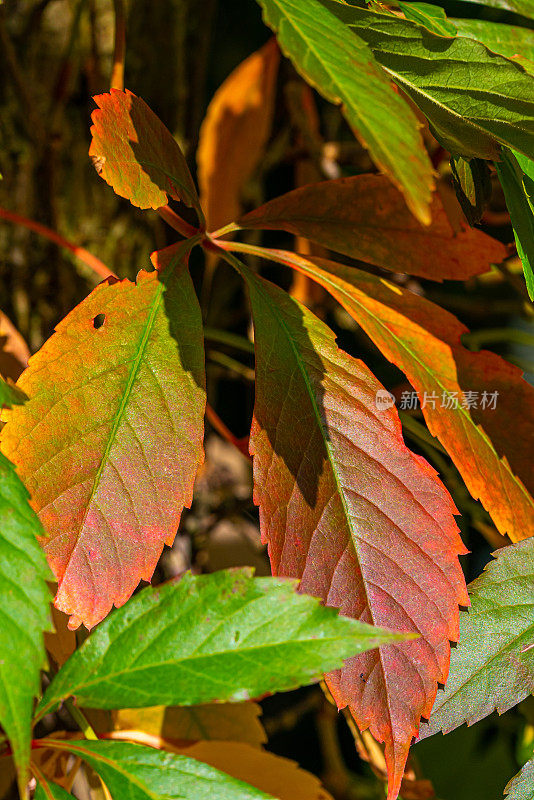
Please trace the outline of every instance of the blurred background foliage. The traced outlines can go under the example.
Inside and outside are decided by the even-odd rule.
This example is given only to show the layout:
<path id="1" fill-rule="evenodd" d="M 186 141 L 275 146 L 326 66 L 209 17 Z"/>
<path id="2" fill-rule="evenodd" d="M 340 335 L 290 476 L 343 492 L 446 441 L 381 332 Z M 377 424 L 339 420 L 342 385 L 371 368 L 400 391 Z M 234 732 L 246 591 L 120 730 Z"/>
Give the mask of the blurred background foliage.
<path id="1" fill-rule="evenodd" d="M 126 3 L 109 0 L 4 0 L 0 14 L 0 206 L 40 222 L 93 253 L 121 277 L 134 278 L 139 268 L 147 268 L 150 252 L 175 241 L 175 234 L 155 212 L 142 212 L 118 197 L 97 175 L 87 155 L 93 96 L 109 88 L 114 46 L 116 12 L 123 9 L 127 20 L 125 86 L 145 99 L 177 138 L 195 175 L 195 156 L 202 121 L 214 92 L 240 62 L 270 38 L 255 0 L 132 0 Z M 189 569 L 209 571 L 234 565 L 253 564 L 260 575 L 270 572 L 251 497 L 251 474 L 249 461 L 208 427 L 206 465 L 198 480 L 193 508 L 184 518 L 174 548 L 165 550 L 155 577 L 160 581 Z M 529 700 L 500 719 L 496 714 L 471 729 L 464 727 L 446 737 L 439 735 L 416 746 L 405 800 L 437 797 L 443 800 L 488 800 L 500 797 L 506 781 L 533 752 L 534 708 Z M 342 715 L 337 715 L 318 686 L 263 700 L 264 724 L 269 737 L 268 747 L 318 775 L 336 800 L 363 800 L 384 797 L 379 750 L 369 740 L 353 735 Z M 288 62 L 283 62 L 279 74 L 272 129 L 263 157 L 241 195 L 246 209 L 301 183 L 373 170 L 366 152 L 355 141 L 339 112 L 316 96 L 318 130 L 307 124 L 298 101 L 304 86 Z M 59 321 L 90 291 L 99 278 L 67 251 L 23 227 L 0 219 L 0 306 L 35 353 Z M 241 344 L 208 339 L 208 401 L 238 438 L 247 435 L 253 406 L 253 359 L 249 344 L 249 313 L 238 278 L 224 265 L 218 264 L 208 280 L 200 257 L 192 265 L 208 328 L 242 336 Z M 475 332 L 473 341 L 495 350 L 534 376 L 533 350 L 507 333 L 511 328 L 534 334 L 531 306 L 526 301 L 518 262 L 511 261 L 505 273 L 494 271 L 464 284 L 438 284 L 398 275 L 393 278 L 449 309 Z M 426 437 L 418 411 L 403 420 L 410 447 L 430 460 L 442 476 L 462 514 L 459 524 L 471 554 L 463 560 L 468 581 L 478 574 L 494 549 L 505 544 L 481 506 L 470 498 L 450 459 Z M 336 329 L 340 346 L 362 359 L 396 396 L 409 387 L 403 375 L 390 365 L 346 314 L 316 288 L 298 278 L 291 291 Z M 493 179 L 493 195 L 482 220 L 482 229 L 507 243 L 514 240 L 498 183 Z M 449 158 L 426 131 L 426 141 L 440 179 L 443 197 L 452 197 Z M 469 3 L 442 2 L 448 13 L 511 21 L 512 15 Z M 262 267 L 264 274 L 290 289 L 291 276 L 274 266 Z M 263 243 L 292 246 L 289 235 L 266 233 Z"/>

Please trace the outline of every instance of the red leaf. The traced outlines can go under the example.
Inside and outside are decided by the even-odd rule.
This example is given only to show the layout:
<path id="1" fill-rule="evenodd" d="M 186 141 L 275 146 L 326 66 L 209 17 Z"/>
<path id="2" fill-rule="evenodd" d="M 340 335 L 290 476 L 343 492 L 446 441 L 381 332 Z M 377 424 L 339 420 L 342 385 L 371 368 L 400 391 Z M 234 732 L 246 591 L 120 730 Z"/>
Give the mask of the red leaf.
<path id="1" fill-rule="evenodd" d="M 422 400 L 425 395 L 436 398 L 422 408 L 429 429 L 449 452 L 473 497 L 479 498 L 502 533 L 518 542 L 534 533 L 534 472 L 532 468 L 532 444 L 534 431 L 534 388 L 522 378 L 521 370 L 490 351 L 471 352 L 462 345 L 461 337 L 469 330 L 450 313 L 422 297 L 360 270 L 322 259 L 303 257 L 282 251 L 266 251 L 266 255 L 293 267 L 314 279 L 328 290 L 367 333 L 384 355 L 404 372 Z M 457 409 L 443 404 L 443 392 L 452 397 L 457 396 Z M 466 408 L 464 394 L 470 392 L 475 405 Z M 488 403 L 481 404 L 485 392 Z"/>
<path id="2" fill-rule="evenodd" d="M 133 205 L 144 209 L 151 208 L 155 209 L 167 204 L 168 196 L 195 208 L 202 219 L 202 214 L 196 190 L 183 155 L 173 136 L 142 99 L 130 92 L 111 89 L 110 93 L 95 96 L 94 100 L 100 108 L 92 113 L 93 124 L 91 128 L 92 140 L 89 153 L 98 172 L 117 194 L 129 200 Z"/>
<path id="3" fill-rule="evenodd" d="M 125 603 L 141 579 L 149 581 L 164 544 L 173 542 L 183 507 L 190 505 L 194 478 L 202 459 L 203 416 L 205 403 L 201 317 L 182 247 L 175 249 L 176 272 L 163 283 L 156 272 L 140 272 L 136 283 L 104 281 L 56 327 L 56 331 L 31 361 L 18 382 L 31 399 L 25 406 L 11 411 L 2 435 L 3 451 L 12 459 L 29 490 L 46 532 L 42 544 L 59 584 L 55 607 L 72 615 L 71 625 L 94 626 L 115 606 Z"/>
<path id="4" fill-rule="evenodd" d="M 310 312 L 279 289 L 243 270 L 248 281 L 254 317 L 256 357 L 256 400 L 251 440 L 254 463 L 255 501 L 259 504 L 263 537 L 268 544 L 273 574 L 302 578 L 300 590 L 319 597 L 348 616 L 401 631 L 420 632 L 420 639 L 382 647 L 351 659 L 341 671 L 328 675 L 328 684 L 340 708 L 348 705 L 361 729 L 369 728 L 384 743 L 389 777 L 389 799 L 397 796 L 410 744 L 418 730 L 421 715 L 431 710 L 439 682 L 447 680 L 451 641 L 458 636 L 458 604 L 469 603 L 457 555 L 466 552 L 457 533 L 452 500 L 427 462 L 406 449 L 396 409 L 377 409 L 376 394 L 383 389 L 364 364 L 337 349 L 332 332 Z"/>
<path id="5" fill-rule="evenodd" d="M 428 227 L 421 225 L 408 209 L 401 193 L 383 176 L 363 175 L 354 177 L 327 181 L 299 188 L 269 202 L 239 219 L 236 225 L 241 228 L 284 230 L 356 259 L 397 272 L 404 272 L 438 281 L 449 279 L 463 280 L 488 270 L 491 263 L 499 263 L 508 255 L 504 245 L 481 232 L 466 226 L 455 231 L 436 193 L 431 206 L 432 222 Z"/>

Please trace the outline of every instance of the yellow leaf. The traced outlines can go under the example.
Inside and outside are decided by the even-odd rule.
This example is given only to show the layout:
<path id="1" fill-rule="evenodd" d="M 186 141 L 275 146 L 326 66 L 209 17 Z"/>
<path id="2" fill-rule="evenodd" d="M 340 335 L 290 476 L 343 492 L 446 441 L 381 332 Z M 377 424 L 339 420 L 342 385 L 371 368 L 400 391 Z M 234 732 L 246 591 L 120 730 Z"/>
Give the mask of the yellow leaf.
<path id="1" fill-rule="evenodd" d="M 123 709 L 113 712 L 114 730 L 139 730 L 172 742 L 179 740 L 196 741 L 202 739 L 212 739 L 244 742 L 259 747 L 266 741 L 266 736 L 259 719 L 261 708 L 258 704 L 250 702 L 234 703 L 208 704 L 188 707 L 169 707 L 159 706 L 143 709 Z"/>
<path id="2" fill-rule="evenodd" d="M 332 800 L 331 796 L 322 786 L 317 777 L 299 767 L 297 763 L 265 751 L 256 749 L 246 743 L 211 741 L 202 741 L 179 750 L 182 754 L 199 760 L 255 787 L 271 795 L 279 800 Z"/>

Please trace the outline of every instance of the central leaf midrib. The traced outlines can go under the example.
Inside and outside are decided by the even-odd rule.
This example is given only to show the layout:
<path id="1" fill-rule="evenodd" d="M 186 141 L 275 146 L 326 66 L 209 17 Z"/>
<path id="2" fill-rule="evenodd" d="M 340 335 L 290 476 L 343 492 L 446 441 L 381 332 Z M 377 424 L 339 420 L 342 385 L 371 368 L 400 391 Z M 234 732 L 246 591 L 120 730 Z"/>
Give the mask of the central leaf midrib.
<path id="1" fill-rule="evenodd" d="M 163 284 L 158 283 L 157 291 L 152 303 L 152 306 L 140 338 L 137 354 L 133 361 L 119 407 L 115 415 L 104 453 L 94 480 L 93 485 L 84 516 L 80 526 L 80 533 L 78 539 L 82 535 L 90 508 L 96 496 L 104 470 L 107 464 L 125 411 L 146 350 L 148 340 L 152 331 L 163 293 Z"/>
<path id="2" fill-rule="evenodd" d="M 335 466 L 335 462 L 328 439 L 325 435 L 323 423 L 310 382 L 299 352 L 280 312 L 276 305 L 265 291 L 258 280 L 256 284 L 261 292 L 266 298 L 288 339 L 296 361 L 303 378 L 324 443 L 331 471 L 341 503 L 349 534 L 352 543 L 361 568 L 361 563 L 356 542 L 356 537 L 343 489 Z M 367 606 L 374 624 L 373 610 L 367 589 L 366 579 L 363 579 L 362 584 Z M 380 664 L 384 683 L 387 687 L 387 681 L 386 677 L 387 671 L 382 659 L 382 648 L 378 648 L 378 657 Z M 386 690 L 386 705 L 392 729 L 393 729 L 393 721 L 389 694 Z"/>

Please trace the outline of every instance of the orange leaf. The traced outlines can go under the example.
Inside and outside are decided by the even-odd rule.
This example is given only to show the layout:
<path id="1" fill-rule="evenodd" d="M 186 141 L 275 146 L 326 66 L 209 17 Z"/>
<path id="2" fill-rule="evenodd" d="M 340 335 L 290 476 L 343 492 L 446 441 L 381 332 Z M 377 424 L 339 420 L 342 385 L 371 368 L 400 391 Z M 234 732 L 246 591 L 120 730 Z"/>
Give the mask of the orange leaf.
<path id="1" fill-rule="evenodd" d="M 200 312 L 182 248 L 175 250 L 176 271 L 164 283 L 157 272 L 139 272 L 137 282 L 105 280 L 57 326 L 55 333 L 32 359 L 18 382 L 31 400 L 8 414 L 2 437 L 3 451 L 12 459 L 31 494 L 33 505 L 46 529 L 42 544 L 59 584 L 55 606 L 71 615 L 71 628 L 83 622 L 88 628 L 98 623 L 112 607 L 124 604 L 142 578 L 149 581 L 164 544 L 172 544 L 183 507 L 191 502 L 194 478 L 202 459 L 203 414 L 205 405 L 202 330 Z"/>
<path id="2" fill-rule="evenodd" d="M 173 136 L 143 100 L 129 91 L 111 89 L 110 93 L 95 95 L 94 99 L 99 108 L 92 113 L 93 124 L 91 128 L 92 140 L 89 153 L 98 172 L 117 194 L 129 200 L 133 205 L 144 209 L 151 208 L 155 209 L 167 204 L 168 197 L 182 201 L 202 214 L 196 190 L 184 157 Z"/>
<path id="3" fill-rule="evenodd" d="M 5 378 L 10 378 L 16 381 L 21 373 L 27 365 L 30 354 L 27 344 L 22 336 L 4 313 L 0 311 L 0 374 Z"/>
<path id="4" fill-rule="evenodd" d="M 363 175 L 355 177 L 326 181 L 296 189 L 269 202 L 239 219 L 236 224 L 240 228 L 284 230 L 356 259 L 397 272 L 404 272 L 438 281 L 449 279 L 463 280 L 488 270 L 491 264 L 500 262 L 508 255 L 505 246 L 478 230 L 465 226 L 457 231 L 452 227 L 438 195 L 434 194 L 431 210 L 432 222 L 428 227 L 421 225 L 408 209 L 402 195 L 384 176 Z"/>
<path id="5" fill-rule="evenodd" d="M 224 82 L 213 97 L 201 128 L 197 157 L 201 201 L 206 217 L 209 230 L 214 230 L 235 219 L 241 213 L 240 192 L 260 161 L 271 127 L 280 54 L 274 37 L 239 65 Z"/>
<path id="6" fill-rule="evenodd" d="M 54 606 L 52 606 L 52 619 L 54 626 L 54 632 L 48 632 L 44 634 L 45 648 L 52 657 L 59 668 L 63 665 L 76 649 L 76 633 L 68 627 L 68 617 Z"/>
<path id="7" fill-rule="evenodd" d="M 435 399 L 421 406 L 430 432 L 437 437 L 448 451 L 473 497 L 480 498 L 500 531 L 516 542 L 534 534 L 534 472 L 532 468 L 532 444 L 534 429 L 534 388 L 522 378 L 521 370 L 490 351 L 471 352 L 461 344 L 461 336 L 469 330 L 450 313 L 422 297 L 360 270 L 322 259 L 303 257 L 282 251 L 267 251 L 271 256 L 311 277 L 327 289 L 366 332 L 385 356 L 404 372 L 423 402 L 425 395 Z M 468 392 L 473 404 L 469 409 L 464 394 Z M 455 395 L 458 408 L 453 407 Z"/>
<path id="8" fill-rule="evenodd" d="M 428 463 L 408 450 L 403 441 L 400 422 L 395 407 L 380 408 L 376 402 L 377 393 L 385 391 L 363 363 L 348 356 L 335 345 L 333 333 L 310 312 L 278 288 L 242 269 L 249 286 L 254 318 L 256 359 L 256 398 L 250 444 L 254 460 L 255 501 L 259 505 L 262 535 L 268 544 L 273 574 L 301 578 L 300 591 L 319 597 L 345 615 L 380 626 L 420 634 L 418 639 L 383 646 L 348 660 L 343 669 L 328 675 L 328 685 L 339 707 L 349 706 L 361 730 L 369 729 L 385 746 L 390 800 L 397 796 L 411 740 L 418 730 L 421 716 L 432 708 L 439 682 L 446 682 L 450 655 L 449 641 L 458 638 L 458 605 L 469 602 L 457 555 L 465 552 L 452 514 L 457 513 L 452 500 Z"/>

